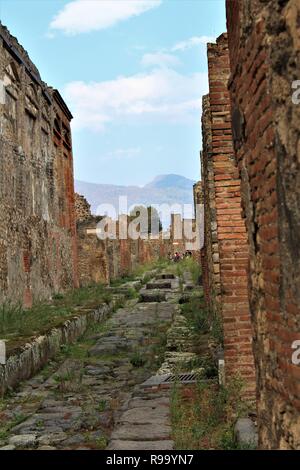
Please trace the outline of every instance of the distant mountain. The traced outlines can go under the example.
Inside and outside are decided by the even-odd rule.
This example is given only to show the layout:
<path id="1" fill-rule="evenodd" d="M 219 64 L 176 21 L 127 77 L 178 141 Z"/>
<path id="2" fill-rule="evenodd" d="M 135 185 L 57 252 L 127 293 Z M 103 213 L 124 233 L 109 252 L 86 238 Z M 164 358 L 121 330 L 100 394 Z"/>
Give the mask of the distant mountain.
<path id="1" fill-rule="evenodd" d="M 133 205 L 170 204 L 170 205 L 177 204 L 188 204 L 193 205 L 193 187 L 194 181 L 179 175 L 171 174 L 166 175 L 159 175 L 154 180 L 142 187 L 134 186 L 123 186 L 108 184 L 98 184 L 85 182 L 77 180 L 75 182 L 75 188 L 76 192 L 83 195 L 91 205 L 91 212 L 100 216 L 101 212 L 98 208 L 100 204 L 110 204 L 114 206 L 117 213 L 119 212 L 119 196 L 127 196 L 128 204 L 128 209 Z M 170 222 L 169 218 L 165 218 L 163 221 L 164 228 L 168 226 Z M 187 214 L 188 217 L 193 214 Z"/>
<path id="2" fill-rule="evenodd" d="M 174 188 L 186 190 L 190 191 L 191 187 L 194 183 L 195 182 L 191 180 L 182 176 L 174 174 L 169 174 L 167 175 L 160 175 L 156 177 L 153 181 L 144 186 L 144 188 L 150 188 L 161 189 Z"/>

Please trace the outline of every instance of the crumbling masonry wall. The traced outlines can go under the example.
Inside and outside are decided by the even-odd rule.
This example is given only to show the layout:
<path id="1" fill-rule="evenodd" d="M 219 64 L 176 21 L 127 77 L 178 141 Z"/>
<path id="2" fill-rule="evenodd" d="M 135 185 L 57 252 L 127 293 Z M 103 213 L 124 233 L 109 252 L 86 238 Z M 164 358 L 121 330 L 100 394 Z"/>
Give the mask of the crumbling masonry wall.
<path id="1" fill-rule="evenodd" d="M 209 271 L 206 276 L 209 283 L 210 295 L 215 297 L 209 304 L 217 303 L 222 315 L 224 334 L 224 354 L 226 375 L 227 379 L 239 375 L 244 383 L 244 396 L 252 400 L 255 395 L 255 375 L 252 348 L 252 332 L 248 300 L 247 267 L 249 255 L 245 223 L 241 211 L 240 179 L 234 156 L 231 131 L 231 119 L 229 93 L 227 88 L 229 75 L 229 54 L 226 34 L 222 34 L 217 40 L 217 44 L 208 44 L 209 94 L 209 98 L 204 98 L 203 123 L 204 144 L 202 168 L 203 173 L 206 213 L 206 240 L 207 265 L 203 268 Z"/>
<path id="2" fill-rule="evenodd" d="M 77 249 L 74 209 L 73 169 L 72 146 L 70 126 L 71 114 L 58 92 L 42 82 L 38 71 L 29 58 L 27 53 L 0 23 L 0 302 L 20 302 L 29 307 L 33 301 L 49 297 L 53 292 L 63 290 L 77 285 L 76 253 Z"/>
<path id="3" fill-rule="evenodd" d="M 83 196 L 77 193 L 75 193 L 75 211 L 76 221 L 79 222 L 89 219 L 91 216 L 91 206 Z"/>
<path id="4" fill-rule="evenodd" d="M 95 228 L 98 220 L 96 217 L 91 216 L 81 221 L 77 224 L 78 261 L 78 273 L 80 286 L 85 286 L 97 283 L 101 283 L 105 284 L 109 283 L 110 277 L 109 267 L 107 255 L 107 244 L 105 240 L 101 240 L 97 237 Z"/>
<path id="5" fill-rule="evenodd" d="M 293 103 L 293 80 L 300 80 L 300 41 L 299 30 L 300 4 L 298 0 L 271 0 L 267 2 L 258 0 L 227 0 L 227 20 L 231 70 L 230 88 L 232 103 L 232 114 L 234 149 L 242 181 L 243 208 L 245 212 L 250 250 L 250 307 L 254 330 L 254 350 L 257 373 L 258 420 L 260 447 L 271 449 L 300 449 L 300 366 L 292 363 L 292 341 L 299 339 L 300 325 L 300 162 L 300 105 Z"/>
<path id="6" fill-rule="evenodd" d="M 115 225 L 115 232 L 112 230 L 112 238 L 108 237 L 102 240 L 97 236 L 97 226 L 103 217 L 98 217 L 91 214 L 89 204 L 83 196 L 76 194 L 77 237 L 78 251 L 78 272 L 80 285 L 83 286 L 95 283 L 109 283 L 111 280 L 129 275 L 140 265 L 153 262 L 162 258 L 166 259 L 170 249 L 170 240 L 165 240 L 161 234 L 159 238 L 154 240 L 143 239 L 139 238 L 135 240 L 127 237 L 130 218 L 126 215 L 120 215 L 118 220 L 114 221 Z"/>

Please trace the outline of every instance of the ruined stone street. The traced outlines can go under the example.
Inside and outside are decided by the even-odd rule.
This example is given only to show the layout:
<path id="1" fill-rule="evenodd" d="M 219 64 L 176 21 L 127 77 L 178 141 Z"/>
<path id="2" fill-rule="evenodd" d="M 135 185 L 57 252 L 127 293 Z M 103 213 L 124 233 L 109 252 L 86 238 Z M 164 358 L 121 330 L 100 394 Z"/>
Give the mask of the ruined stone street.
<path id="1" fill-rule="evenodd" d="M 189 273 L 185 273 L 186 284 L 181 284 L 173 274 L 159 273 L 139 290 L 139 297 L 129 300 L 103 323 L 94 325 L 76 344 L 63 347 L 62 357 L 54 361 L 34 377 L 22 384 L 16 392 L 12 392 L 3 402 L 0 417 L 2 449 L 12 450 L 17 449 L 123 449 L 172 449 L 169 403 L 170 388 L 159 387 L 160 380 L 169 376 L 177 362 L 188 353 L 181 347 L 181 353 L 168 352 L 168 348 L 176 351 L 176 338 L 181 341 L 184 319 L 180 312 L 178 303 L 184 287 L 191 294 L 193 287 Z M 134 286 L 139 289 L 141 282 L 126 283 L 118 290 L 123 291 Z M 180 334 L 174 336 L 176 325 Z M 188 334 L 186 335 L 186 345 L 188 350 Z"/>
<path id="2" fill-rule="evenodd" d="M 219 450 L 300 450 L 300 0 L 56 0 L 0 0 L 0 450 L 13 450 L 20 459 L 23 450 L 100 450 L 98 463 L 111 451 L 168 450 L 182 451 Z M 2 454 L 10 463 L 15 453 Z"/>

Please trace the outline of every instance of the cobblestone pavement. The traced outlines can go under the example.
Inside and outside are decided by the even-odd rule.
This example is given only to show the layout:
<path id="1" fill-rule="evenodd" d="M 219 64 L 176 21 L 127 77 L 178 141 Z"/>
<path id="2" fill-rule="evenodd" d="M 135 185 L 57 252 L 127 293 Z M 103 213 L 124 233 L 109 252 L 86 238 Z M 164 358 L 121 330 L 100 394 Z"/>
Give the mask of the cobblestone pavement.
<path id="1" fill-rule="evenodd" d="M 0 416 L 0 443 L 3 450 L 26 449 L 116 449 L 173 449 L 169 411 L 169 390 L 147 387 L 147 380 L 152 376 L 168 371 L 168 360 L 160 367 L 166 355 L 168 332 L 172 324 L 182 329 L 178 303 L 181 293 L 178 278 L 163 279 L 169 275 L 160 273 L 140 290 L 140 300 L 132 299 L 116 312 L 102 325 L 98 325 L 76 344 L 65 348 L 61 357 L 51 363 L 36 376 L 22 384 L 17 391 L 12 393 L 2 402 Z"/>

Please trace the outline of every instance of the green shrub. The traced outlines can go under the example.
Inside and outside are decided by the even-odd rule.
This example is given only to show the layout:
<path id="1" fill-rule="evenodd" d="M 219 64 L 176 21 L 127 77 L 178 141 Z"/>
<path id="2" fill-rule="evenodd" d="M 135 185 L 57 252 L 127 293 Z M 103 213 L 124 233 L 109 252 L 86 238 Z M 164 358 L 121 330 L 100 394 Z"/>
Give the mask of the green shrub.
<path id="1" fill-rule="evenodd" d="M 196 297 L 192 298 L 186 303 L 181 305 L 181 310 L 183 314 L 187 319 L 191 327 L 197 333 L 207 333 L 210 327 L 209 318 L 209 314 L 207 310 L 203 306 L 201 299 Z"/>

